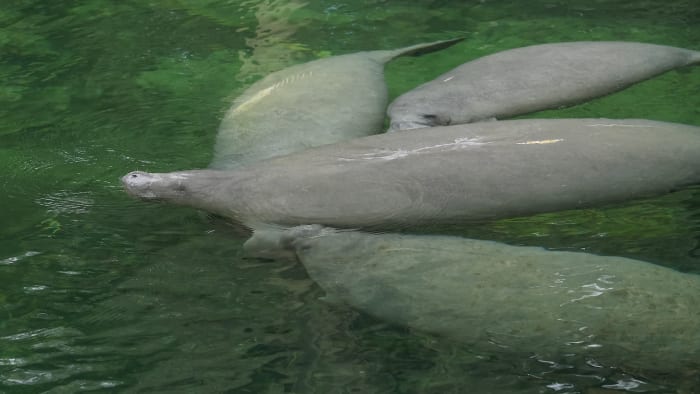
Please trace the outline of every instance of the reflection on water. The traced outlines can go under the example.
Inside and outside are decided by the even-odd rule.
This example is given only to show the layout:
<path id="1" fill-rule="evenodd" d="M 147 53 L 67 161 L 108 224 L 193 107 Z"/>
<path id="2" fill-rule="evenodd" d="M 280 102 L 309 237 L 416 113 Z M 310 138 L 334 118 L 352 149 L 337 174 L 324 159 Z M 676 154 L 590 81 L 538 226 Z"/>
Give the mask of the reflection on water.
<path id="1" fill-rule="evenodd" d="M 582 363 L 563 355 L 556 359 L 539 359 L 529 354 L 478 351 L 440 337 L 389 324 L 328 301 L 301 266 L 293 262 L 244 259 L 240 247 L 245 238 L 218 221 L 186 209 L 141 204 L 129 199 L 118 184 L 118 177 L 130 170 L 167 171 L 206 166 L 210 160 L 217 126 L 233 95 L 268 72 L 321 56 L 406 45 L 463 35 L 468 39 L 455 48 L 419 58 L 397 59 L 386 67 L 393 97 L 471 58 L 509 48 L 536 43 L 571 40 L 633 40 L 700 49 L 700 15 L 693 2 L 588 1 L 474 2 L 424 0 L 408 3 L 348 0 L 336 1 L 231 0 L 139 2 L 51 2 L 30 0 L 8 3 L 0 12 L 0 76 L 0 167 L 0 369 L 0 393 L 136 392 L 331 393 L 460 393 L 465 392 L 514 393 L 695 392 L 697 377 L 676 374 L 660 377 L 603 367 L 594 362 Z M 700 274 L 700 194 L 695 190 L 604 209 L 565 212 L 440 231 L 476 238 L 637 258 Z M 690 68 L 668 73 L 624 92 L 581 106 L 537 115 L 552 117 L 639 117 L 700 125 L 700 69 Z"/>
<path id="2" fill-rule="evenodd" d="M 240 82 L 250 81 L 251 76 L 261 77 L 299 62 L 301 55 L 310 50 L 302 44 L 294 41 L 294 36 L 300 27 L 311 22 L 307 19 L 293 18 L 295 11 L 299 10 L 306 6 L 308 2 L 293 0 L 268 0 L 258 2 L 255 8 L 255 16 L 257 23 L 254 36 L 246 38 L 246 45 L 250 53 L 240 51 L 240 57 L 242 64 L 237 77 Z"/>

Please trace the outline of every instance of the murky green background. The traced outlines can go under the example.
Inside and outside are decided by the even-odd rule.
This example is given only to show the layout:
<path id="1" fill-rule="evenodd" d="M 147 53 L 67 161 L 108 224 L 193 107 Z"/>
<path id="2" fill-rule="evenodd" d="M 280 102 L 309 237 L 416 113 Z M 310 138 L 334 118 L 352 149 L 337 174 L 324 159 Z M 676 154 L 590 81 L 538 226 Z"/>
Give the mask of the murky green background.
<path id="1" fill-rule="evenodd" d="M 397 59 L 386 68 L 392 97 L 471 58 L 522 45 L 569 40 L 631 40 L 700 49 L 700 7 L 693 1 L 588 0 L 528 1 L 232 0 L 80 1 L 4 0 L 0 12 L 0 393 L 148 392 L 177 393 L 599 393 L 618 390 L 641 392 L 697 392 L 698 376 L 643 377 L 588 365 L 545 364 L 523 355 L 482 354 L 440 338 L 390 325 L 351 310 L 327 305 L 299 264 L 245 260 L 239 250 L 244 238 L 226 225 L 191 209 L 145 204 L 126 197 L 117 178 L 130 170 L 168 171 L 206 166 L 211 157 L 217 125 L 231 98 L 262 76 L 289 65 L 321 57 L 364 50 L 390 48 L 465 35 L 466 41 L 445 51 L 418 58 Z M 444 231 L 485 239 L 639 258 L 700 274 L 700 188 L 602 209 L 543 215 Z M 559 117 L 638 117 L 700 125 L 700 67 L 670 72 L 626 91 L 583 106 L 536 115 Z"/>

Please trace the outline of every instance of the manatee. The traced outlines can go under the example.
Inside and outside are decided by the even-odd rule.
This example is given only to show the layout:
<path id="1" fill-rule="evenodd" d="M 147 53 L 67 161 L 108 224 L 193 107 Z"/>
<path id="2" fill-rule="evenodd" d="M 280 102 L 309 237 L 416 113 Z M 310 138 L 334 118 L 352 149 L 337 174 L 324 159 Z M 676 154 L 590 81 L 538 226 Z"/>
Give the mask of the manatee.
<path id="1" fill-rule="evenodd" d="M 158 200 L 198 208 L 244 224 L 257 222 L 290 225 L 315 223 L 344 228 L 391 228 L 427 224 L 447 224 L 526 215 L 592 206 L 665 193 L 700 182 L 700 127 L 644 120 L 580 119 L 525 119 L 438 127 L 428 134 L 421 129 L 369 136 L 313 149 L 231 170 L 194 170 L 165 173 L 131 172 L 122 178 L 126 191 L 133 196 L 147 200 Z"/>
<path id="2" fill-rule="evenodd" d="M 599 256 L 585 253 L 550 251 L 537 247 L 512 246 L 500 243 L 449 236 L 382 234 L 371 234 L 354 231 L 339 231 L 315 225 L 308 225 L 285 230 L 266 229 L 263 244 L 257 242 L 258 232 L 244 246 L 252 256 L 260 246 L 291 249 L 303 264 L 309 275 L 327 294 L 329 300 L 344 303 L 382 319 L 465 342 L 479 350 L 534 355 L 540 360 L 551 360 L 563 355 L 577 355 L 604 365 L 632 370 L 675 373 L 700 372 L 700 314 L 696 312 L 700 301 L 700 276 L 629 258 Z"/>
<path id="3" fill-rule="evenodd" d="M 451 46 L 462 38 L 417 45 L 399 49 L 362 52 L 325 58 L 293 66 L 271 74 L 254 84 L 235 100 L 221 122 L 216 140 L 214 156 L 210 167 L 220 169 L 231 168 L 263 159 L 287 154 L 316 146 L 377 133 L 382 130 L 387 102 L 387 90 L 383 75 L 384 64 L 395 57 L 427 53 Z"/>
<path id="4" fill-rule="evenodd" d="M 570 106 L 624 89 L 631 85 L 676 68 L 700 63 L 700 52 L 667 46 L 629 42 L 570 42 L 529 46 L 500 52 L 468 62 L 404 94 L 393 101 L 388 110 L 391 131 L 442 125 L 468 123 L 494 118 L 501 119 L 542 110 Z"/>

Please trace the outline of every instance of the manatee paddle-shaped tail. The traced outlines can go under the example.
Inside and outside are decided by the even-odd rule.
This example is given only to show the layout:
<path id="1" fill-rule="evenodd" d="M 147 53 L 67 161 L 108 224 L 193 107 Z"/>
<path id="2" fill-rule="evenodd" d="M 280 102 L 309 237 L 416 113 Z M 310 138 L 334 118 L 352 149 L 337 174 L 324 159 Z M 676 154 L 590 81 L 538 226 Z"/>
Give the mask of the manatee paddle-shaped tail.
<path id="1" fill-rule="evenodd" d="M 271 74 L 254 84 L 235 100 L 223 119 L 218 132 L 213 160 L 210 167 L 218 169 L 232 168 L 264 159 L 300 151 L 313 147 L 378 133 L 382 131 L 388 97 L 383 75 L 384 64 L 395 57 L 422 54 L 442 49 L 459 42 L 462 38 L 416 45 L 400 49 L 362 52 L 330 57 L 292 66 Z"/>
<path id="2" fill-rule="evenodd" d="M 537 111 L 564 107 L 577 104 L 624 89 L 634 84 L 679 67 L 700 64 L 700 52 L 676 47 L 630 42 L 570 42 L 528 46 L 504 51 L 470 61 L 402 95 L 392 102 L 387 112 L 391 120 L 390 131 L 455 124 L 468 123 L 490 119 L 502 119 Z"/>

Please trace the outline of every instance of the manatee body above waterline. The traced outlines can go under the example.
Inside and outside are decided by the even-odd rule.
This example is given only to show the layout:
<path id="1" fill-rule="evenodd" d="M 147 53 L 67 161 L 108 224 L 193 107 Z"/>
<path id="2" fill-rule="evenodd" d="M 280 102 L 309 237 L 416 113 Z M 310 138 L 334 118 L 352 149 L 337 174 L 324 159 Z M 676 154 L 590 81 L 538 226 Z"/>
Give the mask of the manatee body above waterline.
<path id="1" fill-rule="evenodd" d="M 317 224 L 348 228 L 393 228 L 421 224 L 441 224 L 519 216 L 585 207 L 666 193 L 690 184 L 700 183 L 700 128 L 679 124 L 641 120 L 585 119 L 532 119 L 488 122 L 434 128 L 428 133 L 421 129 L 359 138 L 257 163 L 234 170 L 195 170 L 166 173 L 131 172 L 121 179 L 129 194 L 147 200 L 156 200 L 198 208 L 245 224 L 259 222 L 284 225 Z"/>
<path id="2" fill-rule="evenodd" d="M 700 63 L 700 52 L 667 46 L 629 42 L 604 42 L 574 42 L 537 45 L 508 50 L 482 57 L 464 64 L 404 94 L 393 101 L 388 110 L 392 131 L 440 125 L 468 123 L 491 118 L 501 119 L 546 109 L 558 108 L 576 104 L 623 89 L 633 84 L 679 67 Z"/>
<path id="3" fill-rule="evenodd" d="M 215 145 L 214 157 L 210 167 L 219 169 L 232 168 L 262 159 L 289 154 L 312 147 L 378 133 L 382 129 L 388 97 L 383 72 L 384 64 L 395 57 L 427 53 L 448 47 L 462 39 L 457 39 L 416 45 L 399 49 L 362 52 L 324 58 L 286 68 L 271 74 L 254 84 L 235 100 L 220 124 Z"/>
<path id="4" fill-rule="evenodd" d="M 577 355 L 614 367 L 637 371 L 685 373 L 700 370 L 700 276 L 682 273 L 668 268 L 627 258 L 599 256 L 583 253 L 549 251 L 536 247 L 512 246 L 496 242 L 445 236 L 370 234 L 353 231 L 338 231 L 313 225 L 283 230 L 257 231 L 244 247 L 254 256 L 261 246 L 292 250 L 303 264 L 310 277 L 325 290 L 330 300 L 340 301 L 385 320 L 466 342 L 479 351 L 510 352 L 536 356 L 538 360 L 555 360 L 559 357 Z"/>

